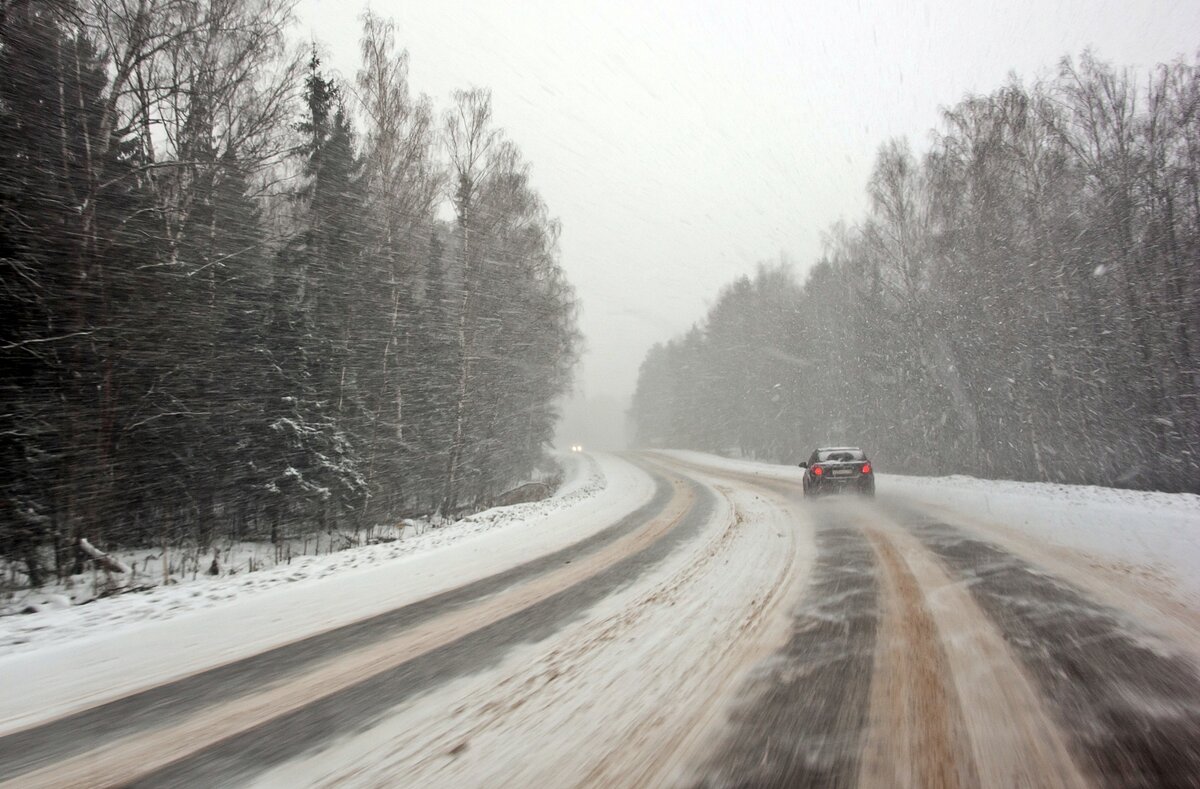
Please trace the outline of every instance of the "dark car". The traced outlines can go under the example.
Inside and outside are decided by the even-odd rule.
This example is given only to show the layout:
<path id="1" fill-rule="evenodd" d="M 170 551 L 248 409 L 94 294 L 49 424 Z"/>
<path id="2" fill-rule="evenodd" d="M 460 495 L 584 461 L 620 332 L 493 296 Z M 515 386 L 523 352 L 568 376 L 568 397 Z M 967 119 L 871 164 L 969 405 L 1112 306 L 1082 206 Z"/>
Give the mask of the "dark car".
<path id="1" fill-rule="evenodd" d="M 805 497 L 842 491 L 852 491 L 873 497 L 875 490 L 874 471 L 868 458 L 859 447 L 831 447 L 816 449 L 807 461 L 799 464 L 805 471 L 802 484 Z"/>

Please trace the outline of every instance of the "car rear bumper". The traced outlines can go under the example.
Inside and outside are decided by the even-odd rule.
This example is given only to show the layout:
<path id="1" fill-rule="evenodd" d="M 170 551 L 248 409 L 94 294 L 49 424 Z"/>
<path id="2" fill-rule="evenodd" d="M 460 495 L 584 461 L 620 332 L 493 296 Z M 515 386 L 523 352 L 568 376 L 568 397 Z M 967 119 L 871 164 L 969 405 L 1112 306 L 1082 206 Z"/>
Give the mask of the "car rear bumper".
<path id="1" fill-rule="evenodd" d="M 810 482 L 808 488 L 810 492 L 818 493 L 855 492 L 869 493 L 874 491 L 874 480 L 869 477 L 856 477 L 845 479 L 823 479 L 818 482 Z"/>

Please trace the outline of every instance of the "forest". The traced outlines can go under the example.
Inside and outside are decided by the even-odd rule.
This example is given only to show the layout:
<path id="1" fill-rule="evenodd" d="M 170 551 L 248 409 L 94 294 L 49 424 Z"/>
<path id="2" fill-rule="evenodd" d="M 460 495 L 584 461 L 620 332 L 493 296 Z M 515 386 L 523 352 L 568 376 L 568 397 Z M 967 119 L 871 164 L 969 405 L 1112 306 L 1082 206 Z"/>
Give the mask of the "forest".
<path id="1" fill-rule="evenodd" d="M 867 186 L 868 210 L 857 222 L 839 222 L 825 234 L 824 253 L 801 282 L 784 261 L 726 285 L 703 320 L 683 335 L 652 348 L 642 363 L 630 417 L 639 444 L 690 448 L 798 463 L 817 445 L 861 445 L 884 473 L 943 474 L 1200 492 L 1200 64 L 1177 60 L 1144 72 L 1114 67 L 1089 53 L 1063 60 L 1048 77 L 1031 83 L 1015 78 L 988 95 L 972 95 L 943 111 L 924 154 L 899 139 L 881 145 Z"/>
<path id="2" fill-rule="evenodd" d="M 559 264 L 559 226 L 532 184 L 531 165 L 493 119 L 490 93 L 477 87 L 456 92 L 442 109 L 409 86 L 407 56 L 390 21 L 368 12 L 362 20 L 360 65 L 352 79 L 341 80 L 324 69 L 318 45 L 296 43 L 293 0 L 2 0 L 0 9 L 0 556 L 32 586 L 81 572 L 85 548 L 208 546 L 220 540 L 281 541 L 305 533 L 348 533 L 421 515 L 451 515 L 481 506 L 537 473 L 579 350 L 575 295 Z"/>

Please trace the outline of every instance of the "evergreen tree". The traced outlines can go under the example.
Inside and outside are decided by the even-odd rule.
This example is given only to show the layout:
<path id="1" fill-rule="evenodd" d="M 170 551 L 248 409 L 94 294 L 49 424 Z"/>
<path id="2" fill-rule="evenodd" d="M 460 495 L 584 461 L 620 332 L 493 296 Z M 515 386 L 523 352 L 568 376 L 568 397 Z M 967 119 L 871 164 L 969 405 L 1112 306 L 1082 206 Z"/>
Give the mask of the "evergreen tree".
<path id="1" fill-rule="evenodd" d="M 272 509 L 273 539 L 278 539 L 277 527 L 282 514 L 293 512 L 317 518 L 323 527 L 332 528 L 343 514 L 360 506 L 364 483 L 360 453 L 341 418 L 354 410 L 354 393 L 347 383 L 353 315 L 350 304 L 356 294 L 358 219 L 361 203 L 356 178 L 358 165 L 349 120 L 336 85 L 321 73 L 319 60 L 314 52 L 305 86 L 306 117 L 297 129 L 306 136 L 303 149 L 306 184 L 296 197 L 303 202 L 301 229 L 279 254 L 273 286 L 275 294 L 268 340 L 271 370 L 266 420 L 273 450 L 264 466 L 268 491 L 284 500 Z"/>

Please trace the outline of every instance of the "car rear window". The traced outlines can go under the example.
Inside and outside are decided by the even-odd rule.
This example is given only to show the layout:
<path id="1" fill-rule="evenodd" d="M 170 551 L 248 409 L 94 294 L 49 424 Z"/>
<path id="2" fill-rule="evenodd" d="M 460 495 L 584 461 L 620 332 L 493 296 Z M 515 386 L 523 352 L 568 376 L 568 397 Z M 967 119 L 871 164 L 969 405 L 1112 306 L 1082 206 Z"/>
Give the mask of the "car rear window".
<path id="1" fill-rule="evenodd" d="M 864 452 L 857 450 L 833 450 L 818 452 L 818 462 L 824 462 L 829 461 L 833 462 L 856 461 L 862 461 L 866 459 Z"/>

